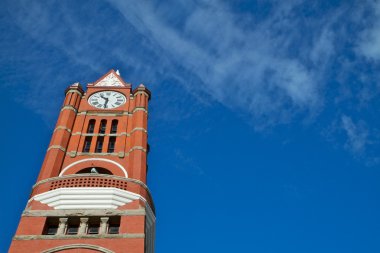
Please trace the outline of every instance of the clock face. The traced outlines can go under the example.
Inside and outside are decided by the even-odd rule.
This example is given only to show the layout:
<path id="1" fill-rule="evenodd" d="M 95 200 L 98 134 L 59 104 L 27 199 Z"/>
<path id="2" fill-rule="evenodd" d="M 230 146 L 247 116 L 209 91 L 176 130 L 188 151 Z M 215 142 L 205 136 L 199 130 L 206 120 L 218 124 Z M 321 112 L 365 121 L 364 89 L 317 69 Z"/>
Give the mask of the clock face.
<path id="1" fill-rule="evenodd" d="M 113 91 L 103 91 L 92 94 L 89 98 L 88 103 L 92 106 L 101 109 L 111 109 L 116 108 L 122 105 L 126 102 L 126 97 L 121 93 Z"/>

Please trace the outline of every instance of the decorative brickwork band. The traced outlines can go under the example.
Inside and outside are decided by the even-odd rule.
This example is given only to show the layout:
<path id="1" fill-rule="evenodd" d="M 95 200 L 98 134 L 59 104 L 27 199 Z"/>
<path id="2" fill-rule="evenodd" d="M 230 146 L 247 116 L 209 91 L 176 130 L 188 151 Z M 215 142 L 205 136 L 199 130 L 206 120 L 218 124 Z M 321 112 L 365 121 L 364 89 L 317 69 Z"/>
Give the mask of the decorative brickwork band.
<path id="1" fill-rule="evenodd" d="M 113 187 L 125 190 L 127 190 L 127 182 L 125 181 L 117 180 L 109 178 L 97 177 L 82 177 L 80 178 L 70 178 L 54 181 L 52 182 L 50 186 L 50 190 L 54 190 L 60 188 L 85 187 Z"/>
<path id="2" fill-rule="evenodd" d="M 116 176 L 112 175 L 98 174 L 75 174 L 64 176 L 51 178 L 38 182 L 33 188 L 32 196 L 45 192 L 56 190 L 62 188 L 75 188 L 80 187 L 84 188 L 88 187 L 109 188 L 115 188 L 127 191 L 132 192 L 141 196 L 146 200 L 154 213 L 154 206 L 151 195 L 146 185 L 140 181 L 135 179 Z"/>

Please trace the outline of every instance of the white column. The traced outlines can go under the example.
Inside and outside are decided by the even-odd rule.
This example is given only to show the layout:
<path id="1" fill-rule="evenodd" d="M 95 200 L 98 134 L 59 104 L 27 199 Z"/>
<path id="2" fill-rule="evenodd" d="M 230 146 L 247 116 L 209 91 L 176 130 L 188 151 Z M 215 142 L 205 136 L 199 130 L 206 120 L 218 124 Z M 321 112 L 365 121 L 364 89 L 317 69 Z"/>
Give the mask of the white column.
<path id="1" fill-rule="evenodd" d="M 109 217 L 101 217 L 100 220 L 101 222 L 100 223 L 99 234 L 106 234 L 107 232 L 107 222 L 108 224 Z"/>
<path id="2" fill-rule="evenodd" d="M 59 224 L 57 232 L 57 235 L 62 235 L 64 234 L 66 229 L 67 223 L 68 218 L 59 218 Z"/>
<path id="3" fill-rule="evenodd" d="M 89 218 L 80 218 L 80 225 L 78 231 L 78 235 L 82 235 L 86 234 L 86 231 Z"/>

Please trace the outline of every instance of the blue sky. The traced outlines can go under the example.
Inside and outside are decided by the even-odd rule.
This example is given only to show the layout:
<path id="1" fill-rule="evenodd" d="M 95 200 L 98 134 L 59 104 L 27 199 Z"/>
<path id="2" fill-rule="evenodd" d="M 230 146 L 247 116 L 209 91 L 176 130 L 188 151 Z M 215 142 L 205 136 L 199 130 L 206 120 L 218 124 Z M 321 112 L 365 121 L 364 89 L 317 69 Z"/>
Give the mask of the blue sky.
<path id="1" fill-rule="evenodd" d="M 63 98 L 63 90 L 72 83 L 79 81 L 84 85 L 97 79 L 111 68 L 119 69 L 123 78 L 135 86 L 143 82 L 152 92 L 149 123 L 149 186 L 154 196 L 157 212 L 157 229 L 156 252 L 252 252 L 269 253 L 290 252 L 295 253 L 380 252 L 380 222 L 380 122 L 379 118 L 380 98 L 380 3 L 376 1 L 304 1 L 300 0 L 278 1 L 221 1 L 217 0 L 137 1 L 112 0 L 104 1 L 6 1 L 0 3 L 0 97 L 3 119 L 0 127 L 4 144 L 0 146 L 3 182 L 0 187 L 3 199 L 0 252 L 6 252 L 41 165 Z"/>

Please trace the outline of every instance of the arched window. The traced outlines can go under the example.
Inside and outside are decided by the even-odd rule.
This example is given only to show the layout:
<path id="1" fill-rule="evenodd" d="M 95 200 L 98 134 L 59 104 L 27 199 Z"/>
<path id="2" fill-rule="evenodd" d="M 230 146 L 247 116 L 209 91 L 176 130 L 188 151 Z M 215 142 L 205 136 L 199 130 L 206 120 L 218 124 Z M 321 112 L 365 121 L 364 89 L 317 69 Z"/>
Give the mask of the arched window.
<path id="1" fill-rule="evenodd" d="M 77 172 L 76 174 L 92 173 L 99 174 L 105 174 L 112 175 L 111 171 L 108 170 L 104 168 L 100 167 L 87 167 L 89 168 L 85 168 Z"/>
<path id="2" fill-rule="evenodd" d="M 109 133 L 113 134 L 117 133 L 118 120 L 112 120 L 111 128 L 111 132 Z"/>
<path id="3" fill-rule="evenodd" d="M 103 121 L 102 119 L 100 125 L 99 130 L 99 134 L 105 134 L 106 130 L 106 127 L 107 121 L 103 119 Z"/>
<path id="4" fill-rule="evenodd" d="M 89 122 L 87 130 L 87 133 L 94 133 L 95 123 L 95 119 L 91 119 Z"/>

